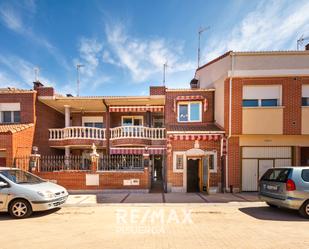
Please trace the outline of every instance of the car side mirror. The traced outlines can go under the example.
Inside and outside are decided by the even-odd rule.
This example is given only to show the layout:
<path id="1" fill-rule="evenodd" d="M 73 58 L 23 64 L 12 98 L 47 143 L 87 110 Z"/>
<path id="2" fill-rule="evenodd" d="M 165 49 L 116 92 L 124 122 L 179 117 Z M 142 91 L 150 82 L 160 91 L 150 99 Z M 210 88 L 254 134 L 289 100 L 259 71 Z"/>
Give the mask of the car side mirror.
<path id="1" fill-rule="evenodd" d="M 0 181 L 0 188 L 5 188 L 9 186 L 9 184 L 5 182 Z"/>

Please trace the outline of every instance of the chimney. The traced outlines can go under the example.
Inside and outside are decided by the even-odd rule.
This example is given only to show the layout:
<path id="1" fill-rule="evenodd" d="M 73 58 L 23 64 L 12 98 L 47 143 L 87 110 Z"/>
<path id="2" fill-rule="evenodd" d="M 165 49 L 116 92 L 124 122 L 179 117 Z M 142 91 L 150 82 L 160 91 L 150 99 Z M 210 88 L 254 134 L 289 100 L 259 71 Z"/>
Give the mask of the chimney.
<path id="1" fill-rule="evenodd" d="M 190 85 L 191 89 L 195 89 L 199 88 L 198 81 L 197 79 L 193 78 L 190 83 Z"/>
<path id="2" fill-rule="evenodd" d="M 39 81 L 35 81 L 34 83 L 33 81 L 33 89 L 36 90 L 37 90 L 37 88 L 45 86 Z"/>
<path id="3" fill-rule="evenodd" d="M 309 51 L 309 43 L 305 46 L 305 50 Z"/>

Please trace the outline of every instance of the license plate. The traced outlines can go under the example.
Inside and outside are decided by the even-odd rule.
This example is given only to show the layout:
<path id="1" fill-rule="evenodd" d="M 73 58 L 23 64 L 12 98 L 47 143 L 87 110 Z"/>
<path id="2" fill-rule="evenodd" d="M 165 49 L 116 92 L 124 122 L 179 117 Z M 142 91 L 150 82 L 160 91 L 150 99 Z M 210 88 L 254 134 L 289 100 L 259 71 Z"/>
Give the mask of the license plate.
<path id="1" fill-rule="evenodd" d="M 278 191 L 278 186 L 268 185 L 266 185 L 266 189 L 272 191 Z"/>
<path id="2" fill-rule="evenodd" d="M 65 199 L 54 203 L 53 202 L 54 207 L 60 206 L 61 205 L 65 203 Z"/>

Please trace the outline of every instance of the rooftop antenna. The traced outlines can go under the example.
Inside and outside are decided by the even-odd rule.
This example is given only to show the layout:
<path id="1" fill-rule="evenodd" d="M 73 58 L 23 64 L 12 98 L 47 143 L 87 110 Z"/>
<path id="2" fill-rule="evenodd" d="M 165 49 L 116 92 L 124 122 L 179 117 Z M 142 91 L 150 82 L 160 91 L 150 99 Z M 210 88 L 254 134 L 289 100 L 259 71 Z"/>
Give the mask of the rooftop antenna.
<path id="1" fill-rule="evenodd" d="M 34 67 L 35 81 L 36 82 L 40 81 L 39 80 L 39 76 L 40 68 L 38 67 Z"/>
<path id="2" fill-rule="evenodd" d="M 303 34 L 297 41 L 297 50 L 299 50 L 300 46 L 302 46 L 304 41 L 309 40 L 309 36 L 307 37 L 303 37 Z"/>
<path id="3" fill-rule="evenodd" d="M 80 86 L 80 68 L 85 66 L 81 64 L 77 64 L 76 66 L 77 70 L 77 96 L 79 96 Z"/>
<path id="4" fill-rule="evenodd" d="M 168 66 L 167 61 L 163 64 L 163 86 L 165 86 L 166 80 L 166 70 Z"/>
<path id="5" fill-rule="evenodd" d="M 210 29 L 210 26 L 206 27 L 203 28 L 201 26 L 198 31 L 198 69 L 200 66 L 200 52 L 201 48 L 200 50 L 201 41 L 201 37 L 202 33 Z"/>

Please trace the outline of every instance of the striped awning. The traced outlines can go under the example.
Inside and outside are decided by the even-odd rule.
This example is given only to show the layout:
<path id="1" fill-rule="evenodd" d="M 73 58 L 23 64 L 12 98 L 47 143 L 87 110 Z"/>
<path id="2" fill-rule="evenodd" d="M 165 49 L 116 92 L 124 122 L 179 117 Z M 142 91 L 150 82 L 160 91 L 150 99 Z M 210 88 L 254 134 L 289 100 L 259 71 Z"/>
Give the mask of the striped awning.
<path id="1" fill-rule="evenodd" d="M 202 96 L 200 95 L 191 95 L 189 96 L 177 96 L 174 100 L 174 112 L 176 112 L 176 102 L 179 101 L 187 101 L 202 100 L 204 101 L 203 108 L 205 112 L 207 111 L 208 107 L 208 100 Z"/>
<path id="2" fill-rule="evenodd" d="M 140 155 L 145 154 L 158 155 L 165 154 L 166 148 L 161 147 L 155 148 L 148 148 L 146 151 L 146 148 L 132 147 L 129 148 L 129 147 L 122 148 L 118 147 L 113 147 L 111 148 L 110 149 L 110 154 L 131 154 Z"/>
<path id="3" fill-rule="evenodd" d="M 164 110 L 164 106 L 110 106 L 109 109 L 110 112 L 144 112 L 148 111 L 153 112 L 163 112 Z"/>
<path id="4" fill-rule="evenodd" d="M 196 134 L 172 134 L 174 135 L 170 135 L 169 138 L 171 140 L 189 141 L 196 141 L 194 140 L 203 141 L 217 141 L 222 138 L 222 135 L 220 134 L 200 134 L 202 135 Z"/>

